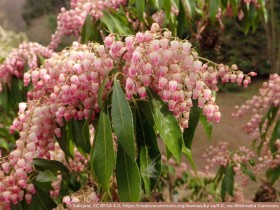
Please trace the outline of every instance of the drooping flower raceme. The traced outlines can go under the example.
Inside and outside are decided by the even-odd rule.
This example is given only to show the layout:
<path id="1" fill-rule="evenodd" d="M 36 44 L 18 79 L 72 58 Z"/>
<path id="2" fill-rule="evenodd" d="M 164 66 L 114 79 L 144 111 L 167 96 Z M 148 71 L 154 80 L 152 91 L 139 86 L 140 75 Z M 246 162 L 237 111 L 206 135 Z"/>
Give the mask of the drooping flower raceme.
<path id="1" fill-rule="evenodd" d="M 17 117 L 11 127 L 11 132 L 18 130 L 21 137 L 16 141 L 17 148 L 10 153 L 9 157 L 3 159 L 1 163 L 0 176 L 0 201 L 8 210 L 10 202 L 16 203 L 24 198 L 29 202 L 32 196 L 33 190 L 28 190 L 29 182 L 28 175 L 32 170 L 31 160 L 37 157 L 50 159 L 52 153 L 55 149 L 55 138 L 62 135 L 61 127 L 71 119 L 79 120 L 88 119 L 94 120 L 100 109 L 97 101 L 98 91 L 102 82 L 107 78 L 103 94 L 104 99 L 111 88 L 114 75 L 108 76 L 111 70 L 116 69 L 123 79 L 119 83 L 123 85 L 128 100 L 135 96 L 143 98 L 147 98 L 146 88 L 151 88 L 165 101 L 180 123 L 182 128 L 187 128 L 190 109 L 193 105 L 191 99 L 198 99 L 198 106 L 203 108 L 203 112 L 209 121 L 219 121 L 220 117 L 219 109 L 215 102 L 212 90 L 216 90 L 219 77 L 223 82 L 231 81 L 246 85 L 251 77 L 235 70 L 237 66 L 229 67 L 224 65 L 202 64 L 203 59 L 198 56 L 188 41 L 183 41 L 172 38 L 169 31 L 162 32 L 157 25 L 153 25 L 151 30 L 144 33 L 138 33 L 134 36 L 127 37 L 123 40 L 116 40 L 113 34 L 104 39 L 105 45 L 93 44 L 84 45 L 74 42 L 72 47 L 64 50 L 60 53 L 55 53 L 38 69 L 32 69 L 24 74 L 24 84 L 28 85 L 32 81 L 33 89 L 28 94 L 28 100 L 27 104 L 22 103 Z"/>
<path id="2" fill-rule="evenodd" d="M 62 8 L 60 13 L 58 14 L 57 21 L 57 28 L 55 32 L 51 38 L 51 42 L 47 47 L 51 49 L 56 49 L 60 43 L 63 37 L 69 35 L 76 35 L 78 38 L 87 16 L 91 16 L 95 20 L 99 20 L 103 16 L 103 12 L 109 9 L 118 9 L 122 5 L 126 4 L 127 0 L 107 0 L 103 1 L 89 0 L 71 0 L 71 9 L 69 10 Z"/>
<path id="3" fill-rule="evenodd" d="M 279 107 L 280 101 L 280 76 L 276 74 L 271 74 L 268 82 L 264 82 L 263 87 L 259 90 L 259 94 L 254 96 L 249 100 L 247 100 L 244 104 L 240 106 L 236 106 L 236 112 L 232 114 L 234 117 L 239 118 L 243 116 L 248 113 L 252 113 L 251 118 L 243 127 L 247 132 L 247 133 L 251 135 L 252 139 L 255 139 L 259 137 L 261 132 L 265 131 L 267 127 L 268 120 L 266 119 L 263 123 L 262 130 L 259 130 L 263 119 L 271 107 L 275 107 L 275 108 Z M 275 119 L 279 119 L 279 110 L 277 111 Z"/>
<path id="4" fill-rule="evenodd" d="M 19 47 L 14 49 L 0 66 L 0 93 L 2 90 L 2 85 L 5 84 L 10 83 L 12 76 L 14 76 L 18 78 L 22 78 L 24 73 L 25 68 L 26 64 L 30 69 L 33 69 L 38 68 L 38 56 L 41 56 L 45 58 L 49 58 L 52 54 L 53 51 L 37 43 L 27 42 L 23 42 L 23 43 L 19 45 Z"/>

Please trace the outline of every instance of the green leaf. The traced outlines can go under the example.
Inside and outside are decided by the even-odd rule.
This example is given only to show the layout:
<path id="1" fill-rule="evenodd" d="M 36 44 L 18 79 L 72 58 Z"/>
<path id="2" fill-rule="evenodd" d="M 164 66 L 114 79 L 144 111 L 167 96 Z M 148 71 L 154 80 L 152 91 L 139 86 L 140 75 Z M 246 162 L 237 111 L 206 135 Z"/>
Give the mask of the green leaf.
<path id="1" fill-rule="evenodd" d="M 238 8 L 239 0 L 230 0 L 230 4 L 232 8 L 234 16 L 236 16 L 238 12 Z"/>
<path id="2" fill-rule="evenodd" d="M 38 177 L 37 175 L 36 181 L 41 182 L 48 182 L 56 180 L 57 178 L 51 171 L 47 170 L 39 172 Z"/>
<path id="3" fill-rule="evenodd" d="M 195 172 L 196 174 L 197 172 L 197 171 L 195 163 L 193 159 L 192 153 L 191 150 L 184 145 L 183 146 L 182 151 L 186 156 L 186 157 L 190 163 L 193 168 Z"/>
<path id="4" fill-rule="evenodd" d="M 186 15 L 190 18 L 192 19 L 193 18 L 195 14 L 196 2 L 192 0 L 183 0 L 184 4 L 186 9 L 185 8 L 186 12 Z"/>
<path id="5" fill-rule="evenodd" d="M 100 114 L 98 122 L 98 126 L 96 132 L 95 140 L 95 144 L 92 157 L 91 160 L 92 168 L 94 172 L 94 175 L 101 186 L 107 190 L 109 189 L 109 185 L 111 176 L 112 176 L 115 164 L 115 157 L 113 143 L 112 133 L 110 120 L 108 116 L 105 112 L 101 111 Z"/>
<path id="6" fill-rule="evenodd" d="M 135 0 L 137 14 L 140 20 L 143 20 L 143 17 L 145 9 L 145 0 Z"/>
<path id="7" fill-rule="evenodd" d="M 9 146 L 7 142 L 5 141 L 7 140 L 1 139 L 0 140 L 0 148 L 2 148 L 6 150 L 9 150 Z"/>
<path id="8" fill-rule="evenodd" d="M 36 193 L 32 196 L 32 199 L 31 204 L 22 203 L 22 209 L 27 210 L 51 210 L 57 206 L 52 199 L 48 193 L 47 193 L 35 184 Z"/>
<path id="9" fill-rule="evenodd" d="M 279 119 L 276 124 L 273 131 L 272 135 L 269 142 L 270 149 L 272 153 L 274 153 L 278 150 L 277 149 L 275 145 L 276 140 L 279 139 L 280 139 L 280 119 Z"/>
<path id="10" fill-rule="evenodd" d="M 194 100 L 193 103 L 193 107 L 191 109 L 189 119 L 189 127 L 185 129 L 184 128 L 183 136 L 185 144 L 187 148 L 191 149 L 192 144 L 194 136 L 195 131 L 200 118 L 201 109 L 198 107 L 197 106 L 197 100 Z"/>
<path id="11" fill-rule="evenodd" d="M 226 169 L 223 181 L 222 180 L 222 185 L 221 196 L 223 201 L 225 201 L 226 192 L 227 193 L 229 193 L 229 195 L 233 196 L 234 182 L 234 173 L 232 165 L 228 164 L 226 168 Z"/>
<path id="12" fill-rule="evenodd" d="M 102 83 L 98 91 L 98 105 L 100 108 L 100 109 L 104 111 L 103 99 L 103 95 L 105 87 L 107 80 L 107 76 L 102 82 Z"/>
<path id="13" fill-rule="evenodd" d="M 185 30 L 185 29 L 187 22 L 186 13 L 184 7 L 182 3 L 182 1 L 180 1 L 179 4 L 179 13 L 177 18 L 178 22 L 177 29 L 178 36 L 181 38 Z"/>
<path id="14" fill-rule="evenodd" d="M 228 0 L 221 0 L 221 1 L 223 8 L 225 8 L 226 9 L 228 4 Z"/>
<path id="15" fill-rule="evenodd" d="M 215 22 L 217 13 L 219 8 L 220 2 L 220 0 L 209 0 L 209 5 L 210 3 L 209 7 L 210 11 L 210 20 L 213 24 Z"/>
<path id="16" fill-rule="evenodd" d="M 268 169 L 266 174 L 269 179 L 270 179 L 271 183 L 272 184 L 276 183 L 274 182 L 277 181 L 280 176 L 280 166 L 279 166 L 275 168 L 270 168 Z"/>
<path id="17" fill-rule="evenodd" d="M 138 108 L 137 110 L 136 119 L 136 138 L 138 147 L 139 155 L 138 160 L 140 167 L 140 172 L 144 185 L 144 189 L 147 194 L 151 193 L 157 184 L 160 178 L 161 170 L 161 155 L 158 146 L 157 142 L 157 138 L 153 128 L 148 122 L 148 121 Z"/>
<path id="18" fill-rule="evenodd" d="M 153 90 L 148 88 L 147 91 L 148 97 L 148 101 L 151 108 L 156 127 L 163 141 L 178 163 L 180 162 L 181 152 L 182 151 L 183 139 L 182 133 L 178 123 L 174 115 L 169 110 L 167 106 L 161 99 Z"/>
<path id="19" fill-rule="evenodd" d="M 208 138 L 211 139 L 212 133 L 212 123 L 208 122 L 207 119 L 204 115 L 200 115 L 200 121 L 202 124 L 206 133 Z"/>
<path id="20" fill-rule="evenodd" d="M 163 8 L 164 8 L 167 20 L 168 20 L 169 20 L 170 16 L 171 8 L 171 1 L 169 0 L 164 0 L 163 4 Z M 166 21 L 168 22 L 170 21 Z"/>
<path id="21" fill-rule="evenodd" d="M 101 22 L 102 22 L 106 25 L 109 31 L 109 32 L 113 33 L 117 33 L 116 32 L 121 34 L 126 35 L 132 34 L 132 32 L 128 27 L 128 26 L 124 24 L 124 23 L 114 16 L 108 13 L 104 12 L 103 13 L 103 17 L 102 15 Z"/>
<path id="22" fill-rule="evenodd" d="M 116 175 L 118 190 L 118 194 L 122 202 L 135 202 L 139 201 L 140 197 L 141 187 L 141 178 L 139 172 L 139 170 L 135 161 L 130 158 L 120 144 L 118 147 L 117 155 L 116 170 Z"/>
<path id="23" fill-rule="evenodd" d="M 75 144 L 85 152 L 89 154 L 90 152 L 91 147 L 90 143 L 89 126 L 86 120 L 73 120 L 73 130 L 74 140 Z"/>
<path id="24" fill-rule="evenodd" d="M 256 178 L 253 172 L 249 169 L 243 164 L 241 164 L 241 168 L 242 172 L 248 176 L 252 181 L 256 182 Z"/>
<path id="25" fill-rule="evenodd" d="M 130 108 L 129 104 L 126 98 L 124 93 L 121 88 L 118 81 L 115 78 L 114 82 L 112 100 L 112 109 L 111 113 L 112 117 L 112 125 L 115 133 L 118 139 L 118 143 L 122 145 L 123 148 L 128 155 L 131 159 L 132 160 L 134 160 L 136 156 L 134 141 L 133 115 Z"/>
<path id="26" fill-rule="evenodd" d="M 36 166 L 40 166 L 38 167 L 55 172 L 60 171 L 64 173 L 69 174 L 69 170 L 67 169 L 65 165 L 58 161 L 52 160 L 48 160 L 41 158 L 34 158 L 32 164 Z"/>
<path id="27" fill-rule="evenodd" d="M 69 156 L 73 159 L 74 157 L 74 145 L 73 140 L 74 142 L 73 125 L 73 120 L 69 120 L 71 121 L 67 121 L 63 127 L 61 129 L 61 137 L 57 138 L 58 143 L 61 148 L 65 153 L 65 154 Z"/>

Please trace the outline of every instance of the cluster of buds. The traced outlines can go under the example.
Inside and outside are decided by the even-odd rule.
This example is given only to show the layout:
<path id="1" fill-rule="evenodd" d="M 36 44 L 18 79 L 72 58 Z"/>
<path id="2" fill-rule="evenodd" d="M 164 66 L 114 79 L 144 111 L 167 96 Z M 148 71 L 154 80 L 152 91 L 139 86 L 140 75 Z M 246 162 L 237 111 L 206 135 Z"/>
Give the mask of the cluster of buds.
<path id="1" fill-rule="evenodd" d="M 244 187 L 246 185 L 248 181 L 248 177 L 244 174 L 242 170 L 242 166 L 246 167 L 250 166 L 250 162 L 254 157 L 254 153 L 250 150 L 244 146 L 239 147 L 238 151 L 233 153 L 229 151 L 228 147 L 229 143 L 225 142 L 219 142 L 219 143 L 216 147 L 210 146 L 207 150 L 207 151 L 203 156 L 206 160 L 208 164 L 205 167 L 205 172 L 208 173 L 210 169 L 214 168 L 216 166 L 221 166 L 225 168 L 229 164 L 233 164 L 233 169 L 235 174 L 239 177 L 240 177 L 241 183 Z"/>
<path id="2" fill-rule="evenodd" d="M 253 113 L 250 119 L 243 127 L 252 138 L 255 139 L 261 135 L 259 134 L 267 129 L 267 125 L 268 121 L 266 119 L 263 123 L 262 130 L 259 130 L 263 119 L 271 107 L 279 107 L 280 101 L 280 76 L 276 74 L 271 74 L 268 82 L 264 82 L 263 87 L 259 90 L 259 94 L 254 96 L 249 100 L 248 100 L 241 106 L 236 106 L 236 112 L 232 114 L 234 117 L 239 118 L 243 116 L 247 113 Z M 275 119 L 278 119 L 280 113 L 276 113 Z"/>
<path id="3" fill-rule="evenodd" d="M 104 1 L 88 0 L 71 0 L 71 9 L 67 10 L 63 7 L 57 17 L 57 28 L 55 32 L 51 38 L 51 43 L 47 46 L 51 49 L 56 49 L 60 43 L 63 37 L 69 35 L 74 35 L 78 37 L 87 16 L 89 15 L 95 20 L 99 20 L 103 16 L 103 12 L 107 10 L 112 9 L 116 10 L 122 5 L 126 4 L 127 0 L 108 0 Z"/>
<path id="4" fill-rule="evenodd" d="M 257 174 L 261 176 L 263 172 L 267 171 L 269 169 L 274 169 L 280 166 L 280 139 L 279 139 L 275 141 L 275 143 L 276 151 L 272 153 L 270 149 L 269 142 L 267 141 L 264 142 L 261 154 L 256 163 L 255 171 L 256 173 Z"/>
<path id="5" fill-rule="evenodd" d="M 126 37 L 124 41 L 116 41 L 114 35 L 107 36 L 104 41 L 105 45 L 94 44 L 82 45 L 75 41 L 71 47 L 64 50 L 60 53 L 53 53 L 52 57 L 46 60 L 40 68 L 30 70 L 24 74 L 24 84 L 28 85 L 31 81 L 34 89 L 28 92 L 28 103 L 20 103 L 18 116 L 11 127 L 10 132 L 19 131 L 20 137 L 16 142 L 17 148 L 9 154 L 9 158 L 2 161 L 0 180 L 3 186 L 0 190 L 0 200 L 8 206 L 10 201 L 15 203 L 21 200 L 21 197 L 13 200 L 9 197 L 2 199 L 4 194 L 12 194 L 15 185 L 21 192 L 25 191 L 28 180 L 28 175 L 32 170 L 31 161 L 35 157 L 51 159 L 51 151 L 55 151 L 55 136 L 59 138 L 62 134 L 61 127 L 65 125 L 65 121 L 89 119 L 94 120 L 100 111 L 98 103 L 98 92 L 101 84 L 107 77 L 103 94 L 104 99 L 112 86 L 113 76 L 107 76 L 111 70 L 117 68 L 122 75 L 125 92 L 128 100 L 135 96 L 147 99 L 146 88 L 151 88 L 167 103 L 169 108 L 177 118 L 182 128 L 186 128 L 188 124 L 188 119 L 193 99 L 198 99 L 198 106 L 202 108 L 209 121 L 219 121 L 221 115 L 218 107 L 215 103 L 215 98 L 212 93 L 216 88 L 218 78 L 226 82 L 230 80 L 241 83 L 245 83 L 246 77 L 238 71 L 222 64 L 218 65 L 203 64 L 201 59 L 193 49 L 188 41 L 183 41 L 172 38 L 169 31 L 162 32 L 157 24 L 153 24 L 151 31 L 140 32 L 133 36 Z M 18 168 L 22 174 L 11 173 L 11 171 Z"/>
<path id="6" fill-rule="evenodd" d="M 38 68 L 38 56 L 43 56 L 41 57 L 47 58 L 51 57 L 53 51 L 37 43 L 27 42 L 23 42 L 23 43 L 19 45 L 19 47 L 12 50 L 12 51 L 2 64 L 0 66 L 0 92 L 2 92 L 2 85 L 11 83 L 10 82 L 13 75 L 14 76 L 18 78 L 22 78 L 25 68 L 26 64 L 30 69 L 33 69 Z"/>
<path id="7" fill-rule="evenodd" d="M 58 205 L 55 209 L 56 210 L 62 210 L 71 208 L 71 206 L 73 203 L 80 202 L 99 202 L 100 198 L 99 197 L 95 192 L 93 188 L 88 186 L 85 186 L 78 191 L 70 195 L 66 196 L 63 197 L 63 203 L 62 205 Z M 63 206 L 64 203 L 67 207 L 68 208 L 64 208 L 64 204 Z"/>
<path id="8" fill-rule="evenodd" d="M 126 79 L 125 83 L 126 97 L 130 99 L 137 94 L 143 99 L 147 98 L 146 88 L 149 87 L 156 91 L 159 96 L 167 103 L 170 111 L 172 111 L 180 123 L 182 128 L 188 128 L 188 123 L 190 110 L 192 106 L 192 99 L 198 100 L 198 106 L 203 109 L 203 113 L 209 121 L 219 122 L 221 114 L 218 107 L 215 103 L 215 98 L 212 92 L 218 89 L 217 85 L 219 77 L 224 82 L 236 82 L 240 85 L 247 86 L 250 81 L 250 75 L 244 75 L 234 64 L 230 67 L 222 64 L 216 64 L 212 62 L 203 63 L 204 59 L 199 57 L 188 41 L 182 41 L 171 37 L 170 31 L 162 32 L 157 24 L 153 24 L 151 31 L 146 31 L 145 33 L 139 32 L 134 36 L 129 36 L 125 38 L 125 43 L 120 41 L 116 41 L 114 36 L 107 36 L 104 41 L 106 49 L 113 58 L 118 59 L 122 58 L 126 61 L 123 72 Z M 253 72 L 248 74 L 254 74 Z"/>

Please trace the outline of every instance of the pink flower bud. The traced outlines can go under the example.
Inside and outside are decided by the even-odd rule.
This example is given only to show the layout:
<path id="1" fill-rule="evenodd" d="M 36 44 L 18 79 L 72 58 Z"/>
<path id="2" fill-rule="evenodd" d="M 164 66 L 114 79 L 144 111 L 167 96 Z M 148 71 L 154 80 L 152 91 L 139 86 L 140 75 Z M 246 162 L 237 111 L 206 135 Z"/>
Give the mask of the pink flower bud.
<path id="1" fill-rule="evenodd" d="M 71 75 L 70 81 L 75 84 L 78 84 L 79 83 L 79 79 L 78 76 L 74 75 L 72 77 Z"/>
<path id="2" fill-rule="evenodd" d="M 126 83 L 126 89 L 132 89 L 132 88 L 134 85 L 134 80 L 130 78 L 127 78 Z"/>
<path id="3" fill-rule="evenodd" d="M 10 198 L 10 200 L 11 200 L 13 204 L 15 204 L 19 201 L 18 200 L 17 194 L 12 194 Z"/>
<path id="4" fill-rule="evenodd" d="M 254 77 L 252 76 L 257 76 L 257 73 L 255 72 L 251 72 L 247 75 Z"/>
<path id="5" fill-rule="evenodd" d="M 207 100 L 209 100 L 211 96 L 211 90 L 209 89 L 205 89 L 203 92 L 203 97 Z"/>
<path id="6" fill-rule="evenodd" d="M 137 63 L 142 57 L 142 53 L 138 52 L 134 52 L 132 58 L 132 63 Z"/>
<path id="7" fill-rule="evenodd" d="M 10 201 L 11 193 L 10 191 L 6 191 L 2 193 L 2 195 L 4 202 L 9 202 Z"/>
<path id="8" fill-rule="evenodd" d="M 32 199 L 32 195 L 28 193 L 29 194 L 25 194 L 25 200 L 27 204 L 30 204 Z"/>
<path id="9" fill-rule="evenodd" d="M 140 87 L 140 89 L 139 87 L 137 91 L 139 95 L 141 98 L 146 98 L 147 94 L 146 96 L 146 91 L 145 87 Z"/>
<path id="10" fill-rule="evenodd" d="M 160 43 L 161 48 L 165 50 L 168 49 L 169 45 L 169 40 L 165 38 L 159 40 L 159 45 Z"/>
<path id="11" fill-rule="evenodd" d="M 24 159 L 20 159 L 17 161 L 17 165 L 22 168 L 26 167 L 25 166 L 25 160 Z"/>
<path id="12" fill-rule="evenodd" d="M 144 34 L 140 32 L 138 32 L 135 37 L 136 37 L 136 40 L 140 43 L 144 41 Z"/>
<path id="13" fill-rule="evenodd" d="M 64 198 L 63 196 L 63 203 L 64 203 L 68 205 L 72 204 L 71 203 L 71 198 L 69 196 L 65 196 Z"/>
<path id="14" fill-rule="evenodd" d="M 158 58 L 159 56 L 157 52 L 153 52 L 149 54 L 150 63 L 153 65 L 157 65 L 158 61 Z"/>
<path id="15" fill-rule="evenodd" d="M 192 71 L 195 72 L 199 72 L 202 66 L 202 62 L 198 60 L 197 60 L 193 62 Z"/>
<path id="16" fill-rule="evenodd" d="M 215 122 L 219 122 L 221 117 L 221 113 L 219 112 L 215 112 L 214 114 L 214 118 Z"/>
<path id="17" fill-rule="evenodd" d="M 149 75 L 151 75 L 152 71 L 152 65 L 150 63 L 146 63 L 143 67 L 143 73 Z"/>
<path id="18" fill-rule="evenodd" d="M 126 46 L 132 46 L 134 39 L 134 37 L 130 36 L 129 36 L 125 38 Z"/>
<path id="19" fill-rule="evenodd" d="M 23 172 L 25 171 L 21 168 L 17 168 L 19 169 L 16 169 L 16 175 L 20 178 L 25 178 L 26 176 L 26 172 Z"/>
<path id="20" fill-rule="evenodd" d="M 115 38 L 113 35 L 111 35 L 107 36 L 104 40 L 104 42 L 105 46 L 109 48 L 112 44 L 114 42 Z"/>
<path id="21" fill-rule="evenodd" d="M 34 142 L 37 142 L 38 140 L 36 133 L 32 133 L 29 135 L 29 139 Z"/>
<path id="22" fill-rule="evenodd" d="M 151 27 L 151 31 L 154 32 L 158 31 L 160 28 L 158 24 L 159 23 L 153 23 Z"/>
<path id="23" fill-rule="evenodd" d="M 159 80 L 158 88 L 160 89 L 164 89 L 165 86 L 168 82 L 169 81 L 165 78 L 163 77 L 162 76 Z"/>
<path id="24" fill-rule="evenodd" d="M 2 167 L 4 172 L 7 173 L 8 172 L 10 167 L 9 163 L 6 162 L 1 165 Z"/>
<path id="25" fill-rule="evenodd" d="M 169 81 L 169 90 L 171 91 L 175 91 L 177 89 L 177 85 L 178 85 L 177 81 L 173 80 L 171 81 Z"/>
<path id="26" fill-rule="evenodd" d="M 56 135 L 59 139 L 61 136 L 61 129 L 59 128 L 58 128 L 54 129 L 55 136 Z"/>
<path id="27" fill-rule="evenodd" d="M 171 50 L 173 51 L 177 51 L 180 45 L 181 44 L 177 41 L 172 41 L 170 42 L 171 46 Z"/>
<path id="28" fill-rule="evenodd" d="M 35 188 L 33 184 L 28 184 L 26 189 L 29 193 L 34 194 L 36 192 Z"/>
<path id="29" fill-rule="evenodd" d="M 191 44 L 187 41 L 188 42 L 184 42 L 183 45 L 183 51 L 187 53 L 189 53 L 189 52 L 191 48 Z"/>

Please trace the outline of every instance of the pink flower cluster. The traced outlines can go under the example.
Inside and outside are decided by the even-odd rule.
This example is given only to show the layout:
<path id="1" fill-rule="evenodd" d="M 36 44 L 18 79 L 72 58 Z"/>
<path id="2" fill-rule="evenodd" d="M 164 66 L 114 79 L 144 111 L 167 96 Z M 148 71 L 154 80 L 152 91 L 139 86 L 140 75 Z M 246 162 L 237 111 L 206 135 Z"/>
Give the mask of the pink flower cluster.
<path id="1" fill-rule="evenodd" d="M 254 96 L 249 100 L 248 100 L 241 106 L 236 106 L 236 112 L 232 114 L 234 117 L 239 118 L 243 116 L 248 113 L 252 113 L 251 118 L 243 127 L 247 132 L 254 140 L 260 136 L 260 132 L 263 132 L 267 127 L 267 119 L 264 123 L 263 127 L 261 131 L 259 130 L 260 124 L 262 120 L 265 116 L 271 107 L 279 107 L 280 101 L 280 76 L 276 74 L 271 74 L 268 82 L 264 82 L 263 87 L 259 90 L 259 94 Z M 277 120 L 279 117 L 279 113 L 278 111 L 276 118 Z"/>
<path id="2" fill-rule="evenodd" d="M 51 43 L 47 46 L 51 49 L 56 49 L 64 36 L 73 34 L 78 37 L 87 16 L 89 15 L 95 20 L 99 20 L 103 16 L 103 12 L 107 10 L 112 9 L 116 10 L 122 5 L 126 4 L 127 0 L 107 0 L 103 1 L 97 0 L 71 0 L 71 9 L 67 10 L 63 7 L 57 17 L 57 27 L 56 31 L 51 38 Z"/>
<path id="3" fill-rule="evenodd" d="M 254 153 L 250 150 L 244 146 L 240 146 L 238 151 L 234 152 L 229 151 L 228 147 L 229 143 L 227 142 L 219 142 L 219 143 L 216 147 L 210 146 L 206 153 L 203 156 L 206 160 L 208 164 L 205 167 L 205 172 L 208 173 L 210 169 L 214 168 L 216 166 L 221 166 L 225 167 L 229 164 L 233 164 L 234 165 L 233 169 L 235 173 L 240 179 L 242 181 L 242 185 L 245 186 L 246 185 L 248 181 L 248 177 L 243 173 L 242 169 L 242 165 L 247 166 L 245 167 L 250 167 L 250 160 L 254 158 Z"/>
<path id="4" fill-rule="evenodd" d="M 153 24 L 151 31 L 140 32 L 133 36 L 126 37 L 124 41 L 117 41 L 113 35 L 108 36 L 104 41 L 106 46 L 95 44 L 82 45 L 74 42 L 72 47 L 64 50 L 60 53 L 53 53 L 51 58 L 46 60 L 40 68 L 30 70 L 24 74 L 24 84 L 28 85 L 31 80 L 34 88 L 28 94 L 28 103 L 20 103 L 18 116 L 11 127 L 11 132 L 18 130 L 21 136 L 16 142 L 17 148 L 9 154 L 9 158 L 2 161 L 0 171 L 1 175 L 0 200 L 8 207 L 10 202 L 17 203 L 23 197 L 11 198 L 15 185 L 23 195 L 28 184 L 28 175 L 32 170 L 31 160 L 36 157 L 50 159 L 52 154 L 56 147 L 54 137 L 61 137 L 61 128 L 65 122 L 71 119 L 79 120 L 91 118 L 93 121 L 100 110 L 97 100 L 97 94 L 101 84 L 112 69 L 118 69 L 124 80 L 120 82 L 124 87 L 128 100 L 137 94 L 142 98 L 147 98 L 146 88 L 150 86 L 167 103 L 169 108 L 175 115 L 183 128 L 187 127 L 190 109 L 193 105 L 191 99 L 198 99 L 198 106 L 203 108 L 203 112 L 209 121 L 219 121 L 220 113 L 211 89 L 217 89 L 218 78 L 225 82 L 232 81 L 245 84 L 249 77 L 235 70 L 235 66 L 229 67 L 221 64 L 217 65 L 203 64 L 196 52 L 191 48 L 191 44 L 187 41 L 183 41 L 172 38 L 169 30 L 162 33 L 157 24 Z M 106 81 L 103 96 L 106 96 L 112 85 L 111 75 Z M 18 169 L 19 173 L 11 173 Z M 27 192 L 28 198 L 31 194 Z"/>
<path id="5" fill-rule="evenodd" d="M 264 142 L 261 154 L 256 163 L 255 172 L 260 175 L 263 175 L 263 172 L 267 171 L 269 169 L 274 169 L 280 166 L 280 139 L 279 139 L 275 141 L 275 145 L 277 150 L 272 154 L 270 149 L 269 142 L 267 141 Z"/>
<path id="6" fill-rule="evenodd" d="M 220 64 L 207 63 L 203 64 L 203 59 L 198 56 L 188 41 L 182 41 L 172 38 L 170 32 L 166 31 L 162 33 L 157 24 L 154 24 L 151 31 L 146 31 L 145 33 L 139 32 L 134 36 L 129 36 L 125 38 L 125 43 L 120 41 L 116 41 L 114 36 L 107 36 L 104 41 L 105 45 L 108 49 L 111 56 L 116 59 L 122 58 L 126 61 L 123 72 L 125 77 L 125 87 L 127 99 L 130 99 L 137 94 L 143 99 L 147 97 L 146 88 L 149 87 L 156 91 L 159 96 L 168 104 L 169 110 L 173 112 L 176 117 L 179 121 L 182 128 L 188 128 L 189 113 L 192 106 L 192 99 L 197 99 L 199 107 L 203 108 L 203 113 L 207 118 L 208 121 L 212 121 L 219 122 L 221 114 L 218 107 L 215 103 L 215 98 L 212 93 L 213 90 L 218 90 L 217 85 L 219 77 L 224 82 L 236 82 L 241 85 L 247 86 L 250 81 L 250 75 L 245 75 L 239 70 L 235 64 L 231 67 Z"/>
<path id="7" fill-rule="evenodd" d="M 14 49 L 0 66 L 0 93 L 2 90 L 2 85 L 7 84 L 9 84 L 12 76 L 14 76 L 18 78 L 22 78 L 24 73 L 25 67 L 26 64 L 30 69 L 33 69 L 38 68 L 38 56 L 43 56 L 41 57 L 47 58 L 51 57 L 53 51 L 37 43 L 27 42 L 22 42 L 24 43 L 20 44 L 18 48 Z"/>

